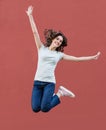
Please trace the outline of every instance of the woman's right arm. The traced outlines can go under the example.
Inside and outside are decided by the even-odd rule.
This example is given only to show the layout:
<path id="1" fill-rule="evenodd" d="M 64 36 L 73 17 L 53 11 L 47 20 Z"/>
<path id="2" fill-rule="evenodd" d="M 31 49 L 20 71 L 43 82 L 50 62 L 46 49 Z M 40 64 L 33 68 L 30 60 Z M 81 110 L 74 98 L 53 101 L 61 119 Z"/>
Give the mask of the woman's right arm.
<path id="1" fill-rule="evenodd" d="M 41 42 L 37 28 L 35 23 L 34 20 L 32 13 L 33 11 L 33 7 L 31 6 L 29 6 L 27 11 L 26 12 L 29 18 L 29 19 L 31 26 L 34 37 L 37 48 L 38 49 L 40 49 L 41 45 L 42 47 L 42 42 Z"/>

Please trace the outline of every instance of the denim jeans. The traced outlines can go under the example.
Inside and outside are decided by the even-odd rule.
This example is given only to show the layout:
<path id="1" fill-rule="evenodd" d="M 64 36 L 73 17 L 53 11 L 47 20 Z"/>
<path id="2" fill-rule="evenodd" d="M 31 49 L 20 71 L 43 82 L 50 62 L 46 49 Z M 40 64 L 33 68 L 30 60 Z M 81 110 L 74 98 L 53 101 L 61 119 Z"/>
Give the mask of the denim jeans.
<path id="1" fill-rule="evenodd" d="M 53 96 L 55 88 L 55 83 L 45 82 L 39 81 L 35 80 L 37 81 L 34 81 L 34 84 L 32 92 L 32 105 L 31 103 L 32 107 L 32 110 L 35 112 L 44 111 L 42 112 L 47 112 L 60 103 L 60 101 L 57 95 L 55 95 Z"/>

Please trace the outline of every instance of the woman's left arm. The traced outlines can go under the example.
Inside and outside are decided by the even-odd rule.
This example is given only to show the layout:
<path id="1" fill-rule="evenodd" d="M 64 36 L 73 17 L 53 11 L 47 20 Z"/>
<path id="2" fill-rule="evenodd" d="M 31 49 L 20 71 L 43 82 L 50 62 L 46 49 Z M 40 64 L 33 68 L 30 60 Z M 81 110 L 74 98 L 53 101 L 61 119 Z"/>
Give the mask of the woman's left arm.
<path id="1" fill-rule="evenodd" d="M 64 61 L 65 60 L 74 61 L 78 62 L 79 61 L 86 61 L 93 60 L 97 60 L 100 54 L 100 52 L 99 52 L 95 55 L 91 56 L 77 57 L 65 54 L 63 56 Z"/>

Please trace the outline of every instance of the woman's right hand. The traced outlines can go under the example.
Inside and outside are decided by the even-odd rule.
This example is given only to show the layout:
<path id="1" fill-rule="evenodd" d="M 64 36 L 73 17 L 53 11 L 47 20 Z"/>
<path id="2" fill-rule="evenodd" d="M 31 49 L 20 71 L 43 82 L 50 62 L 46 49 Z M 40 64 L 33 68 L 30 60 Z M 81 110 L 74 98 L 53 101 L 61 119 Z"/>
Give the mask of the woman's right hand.
<path id="1" fill-rule="evenodd" d="M 26 12 L 28 16 L 32 14 L 33 10 L 33 6 L 29 6 L 27 11 Z"/>
<path id="2" fill-rule="evenodd" d="M 99 52 L 93 57 L 96 61 L 98 59 L 101 53 Z"/>

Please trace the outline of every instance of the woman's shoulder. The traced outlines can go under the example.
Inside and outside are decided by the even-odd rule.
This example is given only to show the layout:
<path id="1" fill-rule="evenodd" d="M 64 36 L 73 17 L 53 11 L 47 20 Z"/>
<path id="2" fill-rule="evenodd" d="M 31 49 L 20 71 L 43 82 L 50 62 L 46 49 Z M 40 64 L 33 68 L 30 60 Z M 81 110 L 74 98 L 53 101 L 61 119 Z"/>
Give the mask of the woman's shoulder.
<path id="1" fill-rule="evenodd" d="M 47 48 L 46 47 L 44 44 L 43 42 L 40 48 L 41 49 Z"/>

